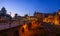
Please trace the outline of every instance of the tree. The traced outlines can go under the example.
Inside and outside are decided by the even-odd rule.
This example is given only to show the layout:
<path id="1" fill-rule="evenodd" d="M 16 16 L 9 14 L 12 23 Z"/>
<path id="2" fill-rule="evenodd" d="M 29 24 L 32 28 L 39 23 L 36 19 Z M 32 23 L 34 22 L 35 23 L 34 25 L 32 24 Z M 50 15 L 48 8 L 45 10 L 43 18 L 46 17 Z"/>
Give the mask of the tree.
<path id="1" fill-rule="evenodd" d="M 3 6 L 0 13 L 2 14 L 6 14 L 7 10 L 6 12 L 5 6 L 4 8 Z"/>
<path id="2" fill-rule="evenodd" d="M 25 14 L 25 17 L 29 16 L 27 15 L 29 14 Z"/>
<path id="3" fill-rule="evenodd" d="M 17 19 L 18 15 L 17 12 L 15 15 L 15 19 Z"/>

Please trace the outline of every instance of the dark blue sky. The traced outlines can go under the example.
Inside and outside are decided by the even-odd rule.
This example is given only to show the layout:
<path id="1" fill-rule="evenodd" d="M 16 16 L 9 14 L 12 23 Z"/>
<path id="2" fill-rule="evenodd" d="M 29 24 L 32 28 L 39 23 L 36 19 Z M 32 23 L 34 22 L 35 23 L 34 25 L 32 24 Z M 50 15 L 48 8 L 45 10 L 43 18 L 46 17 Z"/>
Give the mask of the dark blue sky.
<path id="1" fill-rule="evenodd" d="M 7 13 L 12 12 L 12 16 L 14 16 L 15 13 L 19 13 L 18 14 L 23 16 L 23 15 L 31 13 L 29 14 L 32 15 L 33 15 L 34 11 L 38 11 L 42 13 L 52 13 L 59 10 L 57 9 L 60 9 L 60 0 L 0 0 L 0 10 L 4 5 L 5 9 L 6 7 Z"/>

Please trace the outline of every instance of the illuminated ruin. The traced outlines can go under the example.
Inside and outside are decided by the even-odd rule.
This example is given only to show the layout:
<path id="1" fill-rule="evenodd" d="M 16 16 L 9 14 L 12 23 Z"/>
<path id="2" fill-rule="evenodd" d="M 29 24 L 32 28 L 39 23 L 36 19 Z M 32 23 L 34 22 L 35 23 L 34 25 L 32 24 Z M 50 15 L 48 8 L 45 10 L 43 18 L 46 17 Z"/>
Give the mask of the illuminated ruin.
<path id="1" fill-rule="evenodd" d="M 47 14 L 36 12 L 35 12 L 34 16 L 40 19 L 42 22 L 51 23 L 53 23 L 55 25 L 60 25 L 60 20 L 59 22 L 60 18 L 59 20 L 60 16 L 60 10 L 56 13 L 54 13 L 50 14 L 52 13 Z M 42 19 L 43 20 L 41 20 L 41 19 Z"/>

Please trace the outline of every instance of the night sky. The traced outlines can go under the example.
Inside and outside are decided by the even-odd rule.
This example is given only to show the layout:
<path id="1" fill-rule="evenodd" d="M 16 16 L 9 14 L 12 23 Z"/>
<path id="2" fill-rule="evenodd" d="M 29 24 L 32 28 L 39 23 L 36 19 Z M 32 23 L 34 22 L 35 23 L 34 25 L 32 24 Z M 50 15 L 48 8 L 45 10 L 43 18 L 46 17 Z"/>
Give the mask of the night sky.
<path id="1" fill-rule="evenodd" d="M 12 12 L 12 16 L 14 16 L 15 13 L 17 13 L 22 16 L 26 14 L 34 15 L 32 14 L 36 11 L 38 11 L 42 13 L 52 13 L 58 11 L 60 8 L 60 0 L 0 0 L 0 9 L 4 6 L 6 8 L 7 12 L 8 13 Z"/>

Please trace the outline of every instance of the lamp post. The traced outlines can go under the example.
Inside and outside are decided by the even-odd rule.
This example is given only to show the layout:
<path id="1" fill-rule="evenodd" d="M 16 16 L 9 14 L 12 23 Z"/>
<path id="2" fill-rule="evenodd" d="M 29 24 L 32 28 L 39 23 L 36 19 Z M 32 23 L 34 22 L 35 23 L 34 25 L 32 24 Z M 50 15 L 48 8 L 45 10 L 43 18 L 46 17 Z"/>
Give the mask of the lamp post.
<path id="1" fill-rule="evenodd" d="M 9 23 L 9 27 L 11 27 L 11 18 L 12 20 L 11 16 L 11 12 L 10 12 Z"/>

